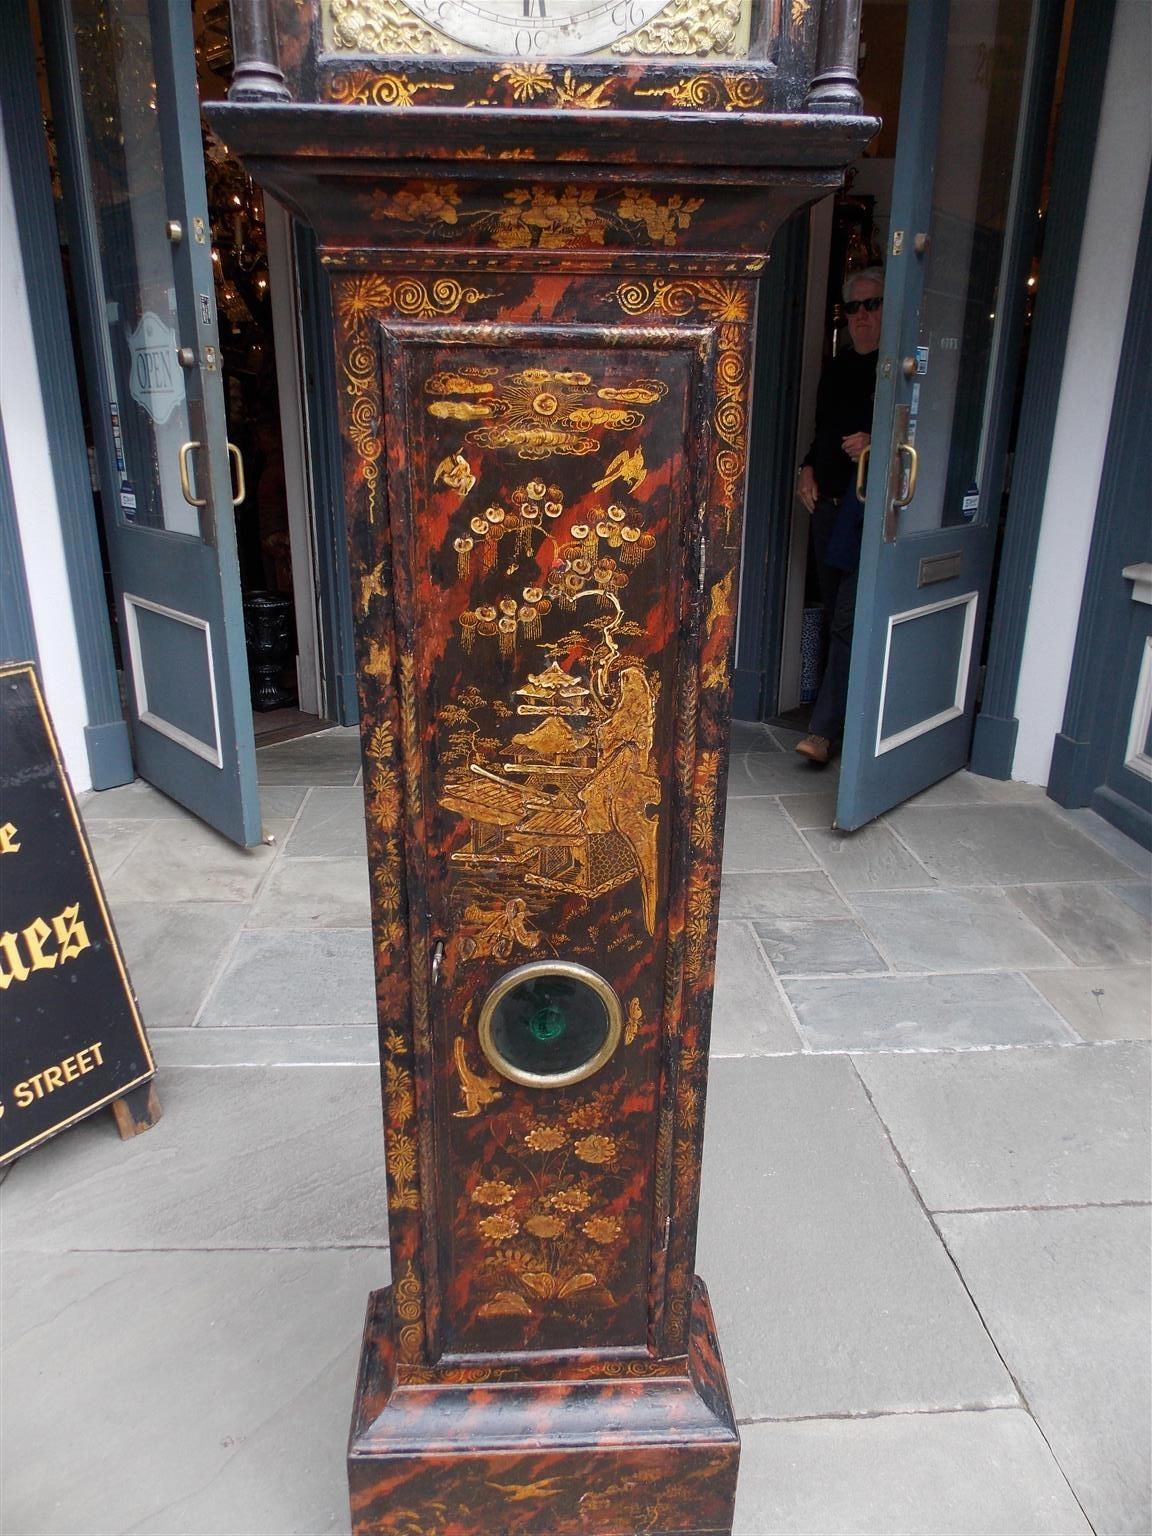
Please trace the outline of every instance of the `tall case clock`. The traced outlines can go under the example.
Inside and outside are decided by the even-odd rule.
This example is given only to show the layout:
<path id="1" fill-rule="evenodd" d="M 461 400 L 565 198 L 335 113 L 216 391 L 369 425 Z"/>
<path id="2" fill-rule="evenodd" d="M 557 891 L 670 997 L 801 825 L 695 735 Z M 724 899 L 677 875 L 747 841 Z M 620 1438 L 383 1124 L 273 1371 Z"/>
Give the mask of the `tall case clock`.
<path id="1" fill-rule="evenodd" d="M 353 579 L 383 1087 L 391 1283 L 370 1297 L 347 1462 L 356 1532 L 535 1535 L 728 1532 L 740 1446 L 707 1294 L 694 1265 L 727 758 L 729 682 L 744 499 L 755 290 L 781 219 L 836 186 L 877 125 L 862 115 L 854 73 L 859 0 L 310 0 L 232 0 L 236 68 L 229 102 L 209 109 L 215 127 L 269 191 L 315 228 L 332 287 L 346 512 Z"/>

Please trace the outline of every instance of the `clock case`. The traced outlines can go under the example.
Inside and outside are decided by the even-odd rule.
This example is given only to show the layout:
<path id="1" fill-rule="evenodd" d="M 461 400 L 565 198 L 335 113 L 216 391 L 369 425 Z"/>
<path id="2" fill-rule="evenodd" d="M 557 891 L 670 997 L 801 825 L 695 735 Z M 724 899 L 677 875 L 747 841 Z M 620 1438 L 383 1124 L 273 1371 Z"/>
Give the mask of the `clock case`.
<path id="1" fill-rule="evenodd" d="M 356 1533 L 697 1533 L 730 1531 L 740 1446 L 707 1294 L 694 1267 L 729 729 L 729 675 L 741 538 L 757 278 L 782 219 L 835 187 L 878 125 L 861 114 L 854 74 L 858 5 L 792 6 L 777 26 L 773 61 L 730 66 L 327 57 L 314 0 L 232 1 L 236 67 L 231 101 L 205 110 L 257 181 L 315 229 L 331 283 L 357 650 L 381 1053 L 392 1284 L 370 1298 L 347 1461 Z M 489 988 L 520 963 L 554 958 L 589 966 L 617 991 L 629 1021 L 611 1057 L 586 1081 L 548 1090 L 493 1073 L 476 1043 L 476 1013 Z M 551 96 L 516 88 L 522 78 L 550 81 Z"/>

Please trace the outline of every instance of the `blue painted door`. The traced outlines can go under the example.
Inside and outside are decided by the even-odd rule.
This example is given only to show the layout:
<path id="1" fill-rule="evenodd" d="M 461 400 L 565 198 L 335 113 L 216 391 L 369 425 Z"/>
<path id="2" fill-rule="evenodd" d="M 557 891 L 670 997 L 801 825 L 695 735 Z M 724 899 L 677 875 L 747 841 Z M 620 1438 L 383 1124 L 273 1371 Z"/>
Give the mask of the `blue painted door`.
<path id="1" fill-rule="evenodd" d="M 126 692 L 137 773 L 241 845 L 258 843 L 261 832 L 233 502 L 243 491 L 243 469 L 227 442 L 190 6 L 161 0 L 59 0 L 45 11 L 59 148 L 71 218 L 70 241 Z"/>
<path id="2" fill-rule="evenodd" d="M 836 826 L 854 829 L 967 763 L 1003 484 L 1003 423 L 1010 406 L 1004 361 L 1018 341 L 1024 278 L 1014 237 L 1020 185 L 1017 148 L 1030 66 L 1035 0 L 919 0 L 908 8 L 908 25 L 874 412 Z"/>

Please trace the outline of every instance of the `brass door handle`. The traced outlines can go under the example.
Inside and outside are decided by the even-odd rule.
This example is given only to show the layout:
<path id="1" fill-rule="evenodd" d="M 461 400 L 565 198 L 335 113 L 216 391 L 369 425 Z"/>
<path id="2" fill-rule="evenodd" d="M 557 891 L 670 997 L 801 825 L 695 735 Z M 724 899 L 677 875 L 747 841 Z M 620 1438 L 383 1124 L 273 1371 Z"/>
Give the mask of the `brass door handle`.
<path id="1" fill-rule="evenodd" d="M 864 502 L 866 494 L 867 465 L 870 454 L 870 444 L 862 449 L 857 463 L 856 484 L 856 495 L 858 500 Z"/>
<path id="2" fill-rule="evenodd" d="M 902 441 L 897 448 L 897 453 L 908 455 L 907 483 L 904 494 L 893 498 L 893 508 L 900 509 L 907 507 L 915 496 L 918 473 L 918 455 L 916 449 L 910 444 Z"/>
<path id="3" fill-rule="evenodd" d="M 246 498 L 246 484 L 243 460 L 240 451 L 235 444 L 228 442 L 227 446 L 229 454 L 235 467 L 235 473 L 234 494 L 232 500 L 233 506 L 239 506 Z"/>
<path id="4" fill-rule="evenodd" d="M 196 507 L 202 507 L 206 505 L 206 498 L 197 497 L 193 493 L 189 468 L 189 458 L 192 451 L 201 447 L 200 442 L 191 440 L 183 443 L 179 450 L 179 470 L 182 493 L 189 505 Z"/>

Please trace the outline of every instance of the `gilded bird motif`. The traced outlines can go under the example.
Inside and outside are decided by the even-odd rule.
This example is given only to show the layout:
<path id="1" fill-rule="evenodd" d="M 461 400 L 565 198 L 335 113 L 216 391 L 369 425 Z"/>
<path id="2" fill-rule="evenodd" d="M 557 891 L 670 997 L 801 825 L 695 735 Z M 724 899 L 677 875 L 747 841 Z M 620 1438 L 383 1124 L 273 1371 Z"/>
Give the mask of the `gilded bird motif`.
<path id="1" fill-rule="evenodd" d="M 454 1112 L 454 1117 L 467 1118 L 477 1117 L 483 1107 L 500 1097 L 500 1091 L 495 1083 L 472 1072 L 467 1063 L 463 1038 L 458 1036 L 454 1044 L 454 1058 L 465 1107 Z"/>
<path id="2" fill-rule="evenodd" d="M 634 494 L 647 475 L 642 448 L 637 448 L 634 452 L 622 451 L 614 457 L 607 467 L 604 477 L 594 483 L 593 489 L 599 491 L 604 490 L 618 479 L 624 480 L 630 490 Z"/>
<path id="3" fill-rule="evenodd" d="M 445 484 L 458 493 L 463 500 L 476 484 L 476 479 L 469 462 L 462 453 L 458 452 L 443 459 L 437 467 L 434 476 L 434 484 Z"/>

